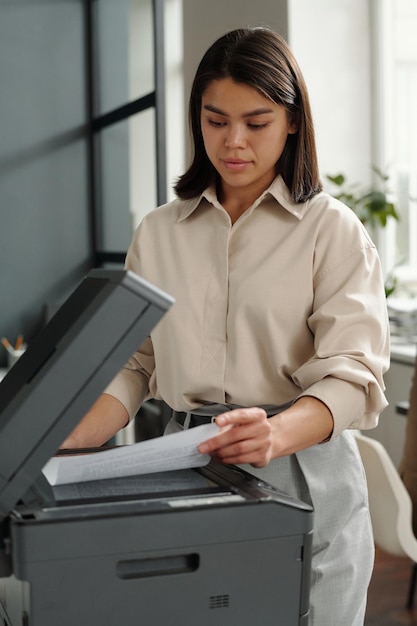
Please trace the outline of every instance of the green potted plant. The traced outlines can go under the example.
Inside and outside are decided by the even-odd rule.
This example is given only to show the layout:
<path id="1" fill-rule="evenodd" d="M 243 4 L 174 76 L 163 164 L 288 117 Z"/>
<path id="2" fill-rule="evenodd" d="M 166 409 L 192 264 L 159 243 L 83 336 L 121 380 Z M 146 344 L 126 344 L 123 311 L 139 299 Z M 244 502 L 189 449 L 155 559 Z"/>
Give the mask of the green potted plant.
<path id="1" fill-rule="evenodd" d="M 378 180 L 378 185 L 364 188 L 356 184 L 348 184 L 345 175 L 341 173 L 333 176 L 327 175 L 326 179 L 337 187 L 338 191 L 333 195 L 352 209 L 365 226 L 378 227 L 386 228 L 388 219 L 391 218 L 398 221 L 399 217 L 394 204 L 388 197 L 389 192 L 388 185 L 389 177 L 374 166 L 373 170 L 377 176 Z M 393 277 L 389 277 L 386 282 L 385 289 L 387 297 L 393 293 L 396 287 L 396 279 Z"/>
<path id="2" fill-rule="evenodd" d="M 374 166 L 373 169 L 379 179 L 380 184 L 375 187 L 365 188 L 360 188 L 357 184 L 351 185 L 347 185 L 346 177 L 342 174 L 338 174 L 334 176 L 327 175 L 325 178 L 338 187 L 338 192 L 332 195 L 342 201 L 354 211 L 364 225 L 385 227 L 389 217 L 399 221 L 399 216 L 393 203 L 388 198 L 389 189 L 387 185 L 389 177 Z"/>

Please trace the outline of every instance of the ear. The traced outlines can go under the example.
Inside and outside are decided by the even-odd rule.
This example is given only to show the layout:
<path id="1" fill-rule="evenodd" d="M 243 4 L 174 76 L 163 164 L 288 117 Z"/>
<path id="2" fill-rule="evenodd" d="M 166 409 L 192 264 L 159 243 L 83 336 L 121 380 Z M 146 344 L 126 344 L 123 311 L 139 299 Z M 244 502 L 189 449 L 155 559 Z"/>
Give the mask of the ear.
<path id="1" fill-rule="evenodd" d="M 294 115 L 289 117 L 289 123 L 288 134 L 295 134 L 298 132 L 299 128 L 299 120 L 298 115 Z"/>

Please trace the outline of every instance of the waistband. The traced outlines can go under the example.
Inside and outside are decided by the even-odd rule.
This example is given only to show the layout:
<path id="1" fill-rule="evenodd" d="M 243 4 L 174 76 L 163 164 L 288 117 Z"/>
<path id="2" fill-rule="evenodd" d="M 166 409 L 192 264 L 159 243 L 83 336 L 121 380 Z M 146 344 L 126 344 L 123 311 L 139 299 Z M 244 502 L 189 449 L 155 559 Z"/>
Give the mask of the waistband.
<path id="1" fill-rule="evenodd" d="M 181 412 L 173 410 L 172 415 L 175 420 L 183 429 L 187 429 L 193 427 L 209 423 L 214 422 L 216 417 L 222 413 L 239 408 L 245 408 L 241 405 L 224 403 L 214 403 L 201 406 L 189 412 Z M 275 405 L 269 404 L 256 406 L 264 410 L 269 418 L 289 408 L 294 403 L 291 401 L 281 405 Z"/>

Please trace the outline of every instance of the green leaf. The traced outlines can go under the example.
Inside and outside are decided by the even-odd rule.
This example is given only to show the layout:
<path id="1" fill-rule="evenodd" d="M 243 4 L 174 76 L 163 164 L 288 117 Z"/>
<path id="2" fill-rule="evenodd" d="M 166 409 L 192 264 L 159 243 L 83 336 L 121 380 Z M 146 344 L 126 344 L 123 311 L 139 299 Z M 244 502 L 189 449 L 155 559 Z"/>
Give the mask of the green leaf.
<path id="1" fill-rule="evenodd" d="M 338 193 L 333 196 L 351 208 L 361 221 L 365 225 L 369 223 L 373 226 L 386 226 L 388 217 L 398 220 L 401 220 L 393 203 L 387 200 L 387 182 L 390 178 L 375 166 L 371 169 L 379 176 L 381 188 L 376 187 L 365 190 L 357 184 L 346 186 L 346 177 L 341 173 L 333 176 L 327 175 L 326 179 L 340 188 Z"/>
<path id="2" fill-rule="evenodd" d="M 345 182 L 345 178 L 343 174 L 339 174 L 334 176 L 327 175 L 326 178 L 331 182 L 338 186 L 342 186 Z"/>

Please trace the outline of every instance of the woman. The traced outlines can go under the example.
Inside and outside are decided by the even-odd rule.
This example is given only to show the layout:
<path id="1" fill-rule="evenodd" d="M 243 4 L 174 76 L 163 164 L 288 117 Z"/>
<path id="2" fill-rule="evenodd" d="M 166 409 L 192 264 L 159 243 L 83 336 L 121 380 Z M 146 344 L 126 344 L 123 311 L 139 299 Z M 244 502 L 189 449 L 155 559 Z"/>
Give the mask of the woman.
<path id="1" fill-rule="evenodd" d="M 169 433 L 197 420 L 190 413 L 215 413 L 219 434 L 199 447 L 223 463 L 243 464 L 249 471 L 314 506 L 315 513 L 311 589 L 311 624 L 315 626 L 358 626 L 363 624 L 367 589 L 373 565 L 373 546 L 363 469 L 350 429 L 374 427 L 385 405 L 383 374 L 388 366 L 388 329 L 384 290 L 377 252 L 368 235 L 351 210 L 321 191 L 313 127 L 307 91 L 298 65 L 284 40 L 267 28 L 233 30 L 215 42 L 200 61 L 190 97 L 190 118 L 194 148 L 193 162 L 176 184 L 177 199 L 147 214 L 135 234 L 126 259 L 126 266 L 173 295 L 177 302 L 108 388 L 64 445 L 100 445 L 134 416 L 147 395 L 164 400 L 176 412 L 167 429 Z"/>

